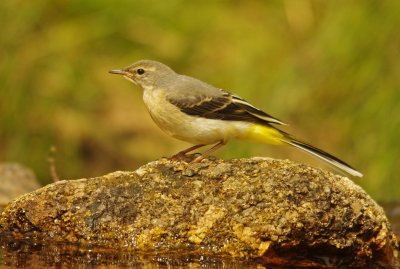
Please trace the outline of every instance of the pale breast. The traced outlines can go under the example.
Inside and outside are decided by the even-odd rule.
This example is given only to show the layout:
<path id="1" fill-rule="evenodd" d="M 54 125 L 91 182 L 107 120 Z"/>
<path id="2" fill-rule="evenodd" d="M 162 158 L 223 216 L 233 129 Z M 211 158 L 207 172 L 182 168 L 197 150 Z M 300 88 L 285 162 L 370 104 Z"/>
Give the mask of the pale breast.
<path id="1" fill-rule="evenodd" d="M 181 111 L 174 105 L 167 101 L 164 91 L 148 89 L 144 90 L 143 99 L 146 106 L 154 122 L 164 131 L 168 134 L 178 139 L 196 144 L 212 144 L 222 140 L 227 141 L 232 138 L 239 136 L 248 128 L 250 124 L 245 122 L 218 120 L 192 116 L 187 115 Z"/>

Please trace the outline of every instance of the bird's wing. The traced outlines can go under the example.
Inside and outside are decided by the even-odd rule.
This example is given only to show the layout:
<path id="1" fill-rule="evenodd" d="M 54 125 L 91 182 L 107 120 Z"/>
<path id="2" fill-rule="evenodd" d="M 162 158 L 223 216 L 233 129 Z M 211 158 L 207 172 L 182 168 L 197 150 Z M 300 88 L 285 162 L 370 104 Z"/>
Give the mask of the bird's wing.
<path id="1" fill-rule="evenodd" d="M 283 125 L 287 125 L 287 124 L 257 108 L 252 105 L 243 99 L 237 96 L 233 95 L 232 96 L 232 101 L 235 105 L 240 107 L 245 110 L 252 115 L 262 120 L 272 123 Z"/>
<path id="2" fill-rule="evenodd" d="M 201 86 L 205 87 L 205 91 L 200 90 L 194 91 L 195 90 L 186 89 L 186 95 L 181 90 L 179 94 L 167 95 L 167 100 L 172 104 L 179 108 L 183 112 L 190 115 L 213 119 L 217 119 L 235 121 L 241 121 L 254 122 L 268 124 L 272 123 L 277 124 L 284 124 L 283 122 L 271 116 L 250 104 L 244 100 L 227 92 L 214 88 L 210 90 L 210 85 L 201 85 Z M 199 84 L 196 84 L 196 88 L 200 86 Z"/>

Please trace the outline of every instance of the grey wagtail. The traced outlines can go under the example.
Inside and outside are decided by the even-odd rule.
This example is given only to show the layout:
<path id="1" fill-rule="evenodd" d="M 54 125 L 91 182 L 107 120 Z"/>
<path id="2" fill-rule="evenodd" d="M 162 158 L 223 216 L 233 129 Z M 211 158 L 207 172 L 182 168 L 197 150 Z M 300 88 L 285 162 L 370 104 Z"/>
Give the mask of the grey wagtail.
<path id="1" fill-rule="evenodd" d="M 112 74 L 118 74 L 143 88 L 143 100 L 152 118 L 159 127 L 168 134 L 178 139 L 189 142 L 196 145 L 177 153 L 171 158 L 178 158 L 185 157 L 187 153 L 204 146 L 214 144 L 212 147 L 196 158 L 194 162 L 201 161 L 203 157 L 209 154 L 224 145 L 233 138 L 277 145 L 290 145 L 302 150 L 353 176 L 362 177 L 362 174 L 354 169 L 349 165 L 336 157 L 303 141 L 297 139 L 285 132 L 275 127 L 275 125 L 285 125 L 285 123 L 255 107 L 243 99 L 228 92 L 191 77 L 178 74 L 169 67 L 157 61 L 141 60 L 125 68 L 108 71 Z"/>

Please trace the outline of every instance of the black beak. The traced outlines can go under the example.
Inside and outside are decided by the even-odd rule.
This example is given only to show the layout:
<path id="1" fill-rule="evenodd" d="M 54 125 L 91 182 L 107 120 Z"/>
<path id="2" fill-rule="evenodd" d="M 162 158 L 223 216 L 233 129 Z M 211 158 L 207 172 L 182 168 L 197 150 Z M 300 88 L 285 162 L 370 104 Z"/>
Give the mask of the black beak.
<path id="1" fill-rule="evenodd" d="M 111 74 L 126 75 L 127 72 L 123 70 L 119 70 L 118 69 L 114 70 L 110 70 L 109 73 Z"/>

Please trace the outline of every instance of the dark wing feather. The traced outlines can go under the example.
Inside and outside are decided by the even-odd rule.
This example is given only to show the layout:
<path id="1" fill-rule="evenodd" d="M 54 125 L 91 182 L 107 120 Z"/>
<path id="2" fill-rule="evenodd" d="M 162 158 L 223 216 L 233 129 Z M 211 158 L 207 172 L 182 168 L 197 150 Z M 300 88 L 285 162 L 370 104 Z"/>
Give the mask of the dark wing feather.
<path id="1" fill-rule="evenodd" d="M 264 124 L 275 123 L 281 124 L 283 123 L 249 104 L 243 100 L 235 96 L 233 96 L 228 93 L 223 92 L 221 95 L 212 97 L 203 95 L 182 97 L 177 98 L 169 97 L 167 98 L 170 103 L 178 107 L 184 113 L 194 116 L 198 116 L 211 119 L 217 119 L 235 121 L 244 121 Z"/>
<path id="2" fill-rule="evenodd" d="M 256 117 L 266 121 L 270 123 L 280 124 L 283 125 L 287 125 L 287 124 L 274 117 L 255 107 L 239 97 L 233 95 L 232 97 L 232 101 L 238 106 L 245 110 Z"/>

